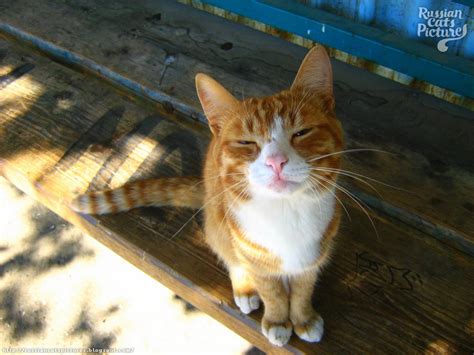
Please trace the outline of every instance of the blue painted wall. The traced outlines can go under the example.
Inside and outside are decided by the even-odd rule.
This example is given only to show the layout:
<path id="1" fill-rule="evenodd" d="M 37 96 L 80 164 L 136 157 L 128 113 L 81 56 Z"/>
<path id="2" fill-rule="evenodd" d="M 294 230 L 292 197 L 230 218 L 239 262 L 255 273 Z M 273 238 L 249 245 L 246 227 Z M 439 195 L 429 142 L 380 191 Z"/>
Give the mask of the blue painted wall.
<path id="1" fill-rule="evenodd" d="M 327 11 L 345 18 L 361 23 L 378 28 L 387 32 L 396 33 L 405 38 L 422 42 L 432 47 L 436 47 L 438 40 L 433 38 L 421 38 L 417 36 L 417 31 L 418 23 L 425 20 L 420 20 L 418 12 L 419 7 L 424 7 L 430 10 L 440 10 L 444 9 L 455 10 L 461 10 L 462 14 L 462 19 L 456 19 L 456 27 L 467 24 L 468 34 L 461 40 L 449 42 L 448 47 L 448 52 L 457 55 L 474 60 L 474 10 L 468 6 L 448 0 L 299 0 L 298 2 Z"/>

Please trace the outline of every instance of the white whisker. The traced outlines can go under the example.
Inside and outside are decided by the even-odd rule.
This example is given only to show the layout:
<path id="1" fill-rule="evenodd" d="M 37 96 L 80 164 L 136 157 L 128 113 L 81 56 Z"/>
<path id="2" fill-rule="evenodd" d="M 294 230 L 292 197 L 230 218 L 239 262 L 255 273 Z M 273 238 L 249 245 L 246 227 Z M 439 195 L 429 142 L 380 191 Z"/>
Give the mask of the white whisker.
<path id="1" fill-rule="evenodd" d="M 226 219 L 228 214 L 231 210 L 233 206 L 237 201 L 244 193 L 248 191 L 248 187 L 246 186 L 245 186 L 240 193 L 236 196 L 228 207 L 220 224 L 217 230 L 218 230 L 218 235 L 223 224 Z"/>
<path id="2" fill-rule="evenodd" d="M 355 179 L 360 180 L 358 177 L 363 178 L 394 189 L 408 193 L 412 194 L 413 192 L 410 191 L 393 185 L 388 184 L 376 179 L 361 174 L 346 170 L 327 167 L 318 167 L 316 168 L 311 168 L 311 170 L 316 169 L 321 170 L 319 169 L 324 169 L 328 171 L 339 173 L 342 175 L 345 175 L 351 177 Z M 375 190 L 373 186 L 369 185 L 370 186 Z M 353 176 L 350 175 L 355 175 Z"/>
<path id="3" fill-rule="evenodd" d="M 311 175 L 310 178 L 307 182 L 311 191 L 315 193 L 317 197 L 319 207 L 320 211 L 320 214 L 322 214 L 322 208 L 320 200 L 321 200 L 321 194 L 319 194 L 317 186 L 316 186 L 312 184 Z"/>
<path id="4" fill-rule="evenodd" d="M 384 199 L 383 198 L 377 189 L 372 185 L 366 181 L 356 176 L 353 176 L 348 173 L 337 169 L 335 170 L 323 168 L 312 168 L 311 170 L 315 171 L 328 172 L 334 173 L 350 177 L 359 181 L 367 185 L 382 199 Z"/>
<path id="5" fill-rule="evenodd" d="M 306 162 L 310 162 L 315 161 L 332 156 L 342 154 L 360 152 L 377 152 L 389 154 L 395 154 L 393 153 L 377 149 L 365 148 L 355 148 L 357 149 L 352 149 L 335 152 L 327 154 L 321 156 L 311 157 L 306 160 Z"/>
<path id="6" fill-rule="evenodd" d="M 343 208 L 349 220 L 352 221 L 352 219 L 346 207 L 342 201 L 341 201 L 337 195 L 338 194 L 334 192 L 320 181 L 316 180 L 314 176 L 310 176 L 310 179 L 314 179 L 313 181 L 317 182 L 316 183 L 321 185 L 327 189 L 329 193 L 331 193 Z"/>
<path id="7" fill-rule="evenodd" d="M 219 193 L 215 196 L 214 196 L 208 201 L 191 216 L 169 239 L 170 240 L 171 240 L 178 235 L 191 220 L 201 211 L 210 203 L 214 201 L 216 198 L 220 196 L 226 192 L 230 189 L 241 184 L 245 183 L 245 179 L 236 183 L 225 189 Z"/>
<path id="8" fill-rule="evenodd" d="M 373 227 L 377 237 L 379 240 L 379 234 L 377 230 L 374 222 L 370 215 L 367 211 L 367 209 L 371 211 L 373 213 L 372 209 L 369 207 L 361 200 L 359 198 L 343 187 L 332 181 L 321 176 L 317 174 L 313 175 L 313 176 L 324 181 L 338 189 L 349 197 L 358 205 L 368 218 Z"/>

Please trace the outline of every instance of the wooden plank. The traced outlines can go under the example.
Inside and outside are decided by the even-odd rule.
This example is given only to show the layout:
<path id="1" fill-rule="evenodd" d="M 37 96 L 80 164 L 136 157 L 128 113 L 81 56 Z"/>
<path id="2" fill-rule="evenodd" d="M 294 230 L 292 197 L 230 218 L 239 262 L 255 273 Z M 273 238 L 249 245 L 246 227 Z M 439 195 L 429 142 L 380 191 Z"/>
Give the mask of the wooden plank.
<path id="1" fill-rule="evenodd" d="M 233 304 L 230 283 L 225 273 L 203 243 L 199 219 L 194 219 L 177 237 L 171 238 L 191 215 L 191 211 L 170 208 L 140 209 L 119 215 L 99 217 L 77 215 L 68 208 L 67 203 L 74 194 L 90 188 L 117 186 L 131 179 L 189 173 L 200 170 L 198 156 L 203 153 L 208 137 L 201 125 L 184 124 L 164 110 L 122 97 L 97 80 L 77 73 L 0 41 L 0 49 L 7 51 L 0 65 L 0 77 L 26 63 L 34 65 L 33 69 L 2 89 L 0 97 L 0 141 L 1 173 L 21 189 L 34 196 L 64 218 L 81 227 L 124 258 L 167 286 L 182 297 L 269 353 L 289 353 L 382 352 L 471 351 L 474 346 L 473 305 L 474 262 L 472 258 L 404 225 L 372 213 L 381 239 L 376 237 L 369 222 L 361 212 L 351 207 L 352 222 L 345 221 L 332 263 L 323 274 L 315 295 L 314 303 L 326 320 L 326 336 L 320 344 L 309 344 L 294 338 L 288 346 L 282 349 L 273 348 L 259 332 L 260 312 L 248 317 L 239 313 Z"/>
<path id="2" fill-rule="evenodd" d="M 79 4 L 68 4 L 51 1 L 38 2 L 23 0 L 8 4 L 0 0 L 0 21 L 37 36 L 37 40 L 45 39 L 70 51 L 61 52 L 81 55 L 74 64 L 104 76 L 111 75 L 110 80 L 136 93 L 162 103 L 168 108 L 203 118 L 194 90 L 193 75 L 200 71 L 209 73 L 225 84 L 238 96 L 262 95 L 282 89 L 290 83 L 305 50 L 269 36 L 169 1 L 105 2 L 86 2 Z M 335 84 L 338 114 L 343 122 L 349 148 L 370 147 L 396 153 L 392 155 L 374 153 L 347 156 L 346 168 L 411 192 L 407 193 L 382 185 L 374 184 L 382 198 L 366 185 L 352 179 L 350 186 L 357 189 L 365 202 L 467 253 L 474 255 L 474 177 L 474 145 L 465 143 L 472 141 L 474 134 L 472 112 L 439 101 L 429 96 L 338 62 L 334 62 Z M 46 16 L 50 19 L 46 24 L 42 19 Z M 50 16 L 58 12 L 62 16 Z"/>

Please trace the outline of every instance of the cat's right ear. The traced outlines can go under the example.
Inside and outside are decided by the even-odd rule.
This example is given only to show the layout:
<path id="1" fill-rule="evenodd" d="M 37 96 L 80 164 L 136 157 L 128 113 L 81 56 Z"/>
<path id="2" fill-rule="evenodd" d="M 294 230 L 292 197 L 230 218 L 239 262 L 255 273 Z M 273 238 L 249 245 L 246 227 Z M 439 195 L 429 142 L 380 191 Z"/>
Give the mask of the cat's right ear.
<path id="1" fill-rule="evenodd" d="M 292 85 L 291 90 L 302 90 L 303 93 L 307 92 L 318 93 L 321 101 L 318 101 L 318 105 L 322 105 L 327 111 L 334 111 L 333 79 L 331 63 L 330 59 L 324 47 L 320 45 L 317 45 L 308 52 L 299 68 L 297 75 Z"/>
<path id="2" fill-rule="evenodd" d="M 210 128 L 213 134 L 217 136 L 223 125 L 225 118 L 232 114 L 237 112 L 239 105 L 239 101 L 234 96 L 215 80 L 204 74 L 200 73 L 195 76 L 197 94 L 209 123 Z"/>

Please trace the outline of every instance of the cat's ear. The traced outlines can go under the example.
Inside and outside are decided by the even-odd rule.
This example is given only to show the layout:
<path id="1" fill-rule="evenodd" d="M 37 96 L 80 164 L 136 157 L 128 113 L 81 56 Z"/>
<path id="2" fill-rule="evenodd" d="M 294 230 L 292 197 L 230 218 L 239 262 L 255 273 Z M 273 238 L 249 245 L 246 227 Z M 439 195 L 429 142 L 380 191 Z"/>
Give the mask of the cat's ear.
<path id="1" fill-rule="evenodd" d="M 197 93 L 206 116 L 209 122 L 210 128 L 213 134 L 217 135 L 222 127 L 223 122 L 227 116 L 238 111 L 239 101 L 219 83 L 205 74 L 199 73 L 195 77 Z"/>
<path id="2" fill-rule="evenodd" d="M 310 50 L 305 57 L 299 69 L 295 79 L 291 87 L 291 90 L 311 91 L 317 93 L 320 97 L 324 97 L 329 108 L 334 106 L 333 91 L 333 79 L 331 63 L 328 55 L 323 46 L 317 45 Z"/>

